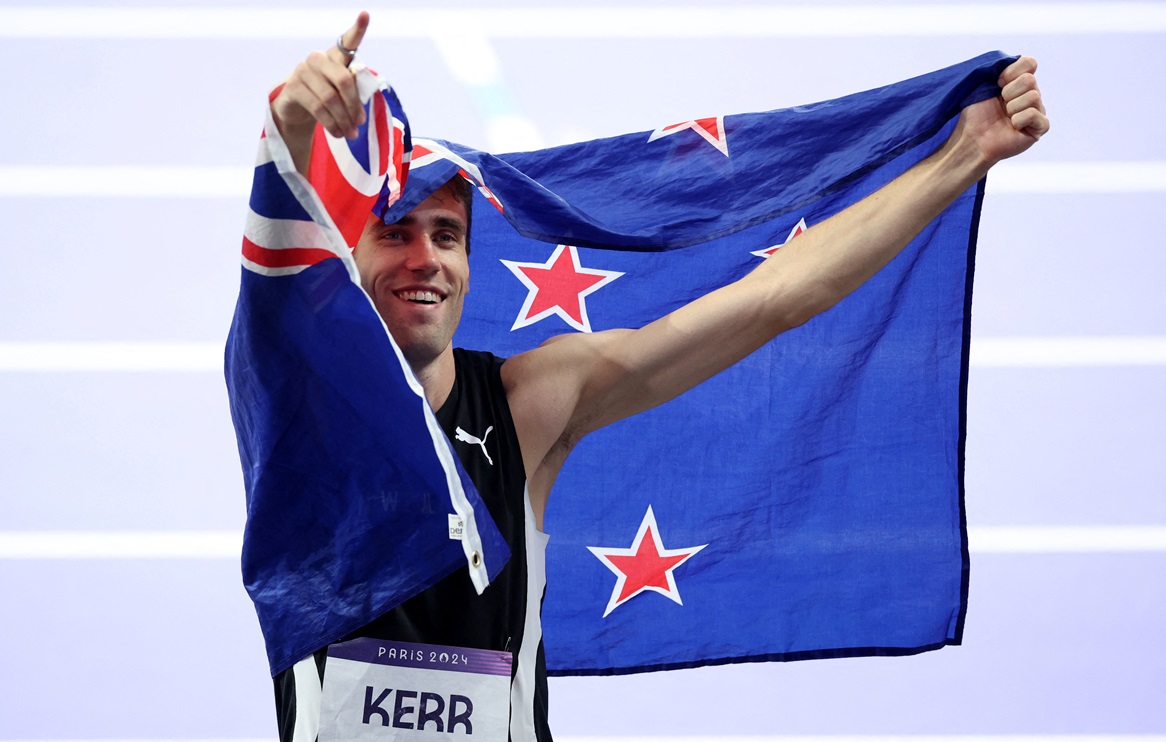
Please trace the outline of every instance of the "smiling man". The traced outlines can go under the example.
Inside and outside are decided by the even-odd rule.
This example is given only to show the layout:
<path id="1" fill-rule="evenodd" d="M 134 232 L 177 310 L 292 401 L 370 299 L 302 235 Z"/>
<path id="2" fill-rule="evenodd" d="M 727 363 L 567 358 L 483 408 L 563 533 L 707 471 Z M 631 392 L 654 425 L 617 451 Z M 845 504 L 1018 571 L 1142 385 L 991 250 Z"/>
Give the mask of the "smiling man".
<path id="1" fill-rule="evenodd" d="M 514 657 L 509 695 L 509 737 L 514 740 L 548 740 L 546 674 L 541 647 L 540 602 L 545 586 L 543 516 L 554 481 L 575 444 L 592 431 L 665 402 L 725 369 L 777 336 L 835 305 L 881 269 L 929 223 L 999 161 L 1025 151 L 1050 127 L 1035 79 L 1036 61 L 1023 57 L 1000 74 L 1001 95 L 965 108 L 951 137 L 930 156 L 864 200 L 807 230 L 744 277 L 638 329 L 564 335 L 508 359 L 452 347 L 452 341 L 469 288 L 468 242 L 471 219 L 469 186 L 456 177 L 392 225 L 371 214 L 353 253 L 362 284 L 416 376 L 446 435 L 477 444 L 460 449 L 463 463 L 512 550 L 511 561 L 481 596 L 461 570 L 350 635 L 510 653 Z M 348 65 L 368 26 L 368 16 L 363 12 L 334 48 L 313 54 L 292 73 L 271 104 L 273 116 L 300 172 L 306 174 L 317 123 L 336 136 L 354 137 L 365 116 Z M 318 708 L 328 673 L 326 646 L 275 678 L 281 740 L 312 740 L 320 732 Z M 366 723 L 391 716 L 371 690 L 364 703 Z"/>
<path id="2" fill-rule="evenodd" d="M 469 185 L 459 177 L 428 197 L 398 222 L 385 225 L 376 215 L 370 214 L 363 233 L 352 254 L 361 274 L 361 282 L 425 390 L 430 405 L 437 411 L 445 400 L 454 378 L 447 352 L 460 319 L 469 284 L 468 246 L 471 196 Z"/>

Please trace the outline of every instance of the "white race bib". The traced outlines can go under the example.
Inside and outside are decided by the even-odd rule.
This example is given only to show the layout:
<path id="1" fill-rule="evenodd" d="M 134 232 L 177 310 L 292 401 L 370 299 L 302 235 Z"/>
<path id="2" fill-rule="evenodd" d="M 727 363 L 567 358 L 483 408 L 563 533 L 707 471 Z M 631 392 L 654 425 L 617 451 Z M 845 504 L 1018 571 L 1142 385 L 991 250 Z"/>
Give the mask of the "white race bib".
<path id="1" fill-rule="evenodd" d="M 512 654 L 505 652 L 360 638 L 329 646 L 322 693 L 319 742 L 347 742 L 351 740 L 436 740 L 459 736 L 487 742 L 507 742 Z"/>

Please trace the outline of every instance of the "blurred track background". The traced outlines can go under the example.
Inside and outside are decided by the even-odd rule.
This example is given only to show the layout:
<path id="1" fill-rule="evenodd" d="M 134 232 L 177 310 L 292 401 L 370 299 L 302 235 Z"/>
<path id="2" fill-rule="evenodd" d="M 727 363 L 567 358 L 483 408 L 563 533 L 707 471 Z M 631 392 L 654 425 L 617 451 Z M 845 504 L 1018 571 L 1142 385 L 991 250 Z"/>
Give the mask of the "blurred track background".
<path id="1" fill-rule="evenodd" d="M 521 2 L 496 7 L 463 0 L 377 6 L 359 57 L 394 83 L 416 133 L 502 152 L 656 128 L 676 121 L 815 102 L 911 77 L 996 48 L 1036 56 L 1054 130 L 1032 152 L 990 175 L 980 234 L 975 293 L 967 455 L 967 505 L 974 558 L 965 645 L 919 656 L 719 667 L 626 677 L 551 680 L 551 722 L 560 739 L 792 738 L 850 735 L 944 739 L 1166 738 L 1166 486 L 1161 469 L 1166 440 L 1166 208 L 1166 146 L 1162 79 L 1166 71 L 1166 3 L 788 2 Z M 244 513 L 242 484 L 221 372 L 221 352 L 237 291 L 241 229 L 266 92 L 312 49 L 327 47 L 359 11 L 294 1 L 173 5 L 158 1 L 22 4 L 0 1 L 0 131 L 6 144 L 0 155 L 0 533 L 0 740 L 273 740 L 272 694 L 259 629 L 239 578 L 238 547 Z"/>

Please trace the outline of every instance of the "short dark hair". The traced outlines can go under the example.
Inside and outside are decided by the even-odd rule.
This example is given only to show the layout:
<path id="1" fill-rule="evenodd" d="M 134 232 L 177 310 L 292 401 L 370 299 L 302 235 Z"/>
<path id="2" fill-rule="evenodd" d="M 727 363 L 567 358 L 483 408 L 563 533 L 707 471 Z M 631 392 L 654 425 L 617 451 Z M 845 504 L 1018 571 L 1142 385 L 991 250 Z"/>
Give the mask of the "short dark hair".
<path id="1" fill-rule="evenodd" d="M 472 209 L 474 188 L 468 179 L 458 173 L 441 187 L 448 187 L 455 196 L 463 205 L 466 216 L 466 228 L 465 243 L 467 257 L 470 252 L 470 236 L 472 224 Z"/>
<path id="2" fill-rule="evenodd" d="M 470 234 L 472 223 L 472 210 L 474 187 L 469 179 L 459 173 L 441 185 L 434 193 L 443 189 L 448 189 L 463 206 L 466 215 L 465 224 L 465 243 L 467 257 L 470 251 Z M 386 223 L 386 216 L 391 208 L 387 202 L 379 212 L 379 220 Z M 382 189 L 381 199 L 385 198 L 385 193 Z"/>

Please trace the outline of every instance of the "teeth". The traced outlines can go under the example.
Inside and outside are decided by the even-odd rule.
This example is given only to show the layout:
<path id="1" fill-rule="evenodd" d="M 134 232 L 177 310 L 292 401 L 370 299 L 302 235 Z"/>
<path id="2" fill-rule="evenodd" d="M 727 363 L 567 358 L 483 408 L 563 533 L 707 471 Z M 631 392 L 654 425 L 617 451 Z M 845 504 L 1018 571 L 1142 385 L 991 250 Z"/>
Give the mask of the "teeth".
<path id="1" fill-rule="evenodd" d="M 440 295 L 431 291 L 405 291 L 398 293 L 399 298 L 406 301 L 428 303 L 438 303 L 441 299 Z"/>

